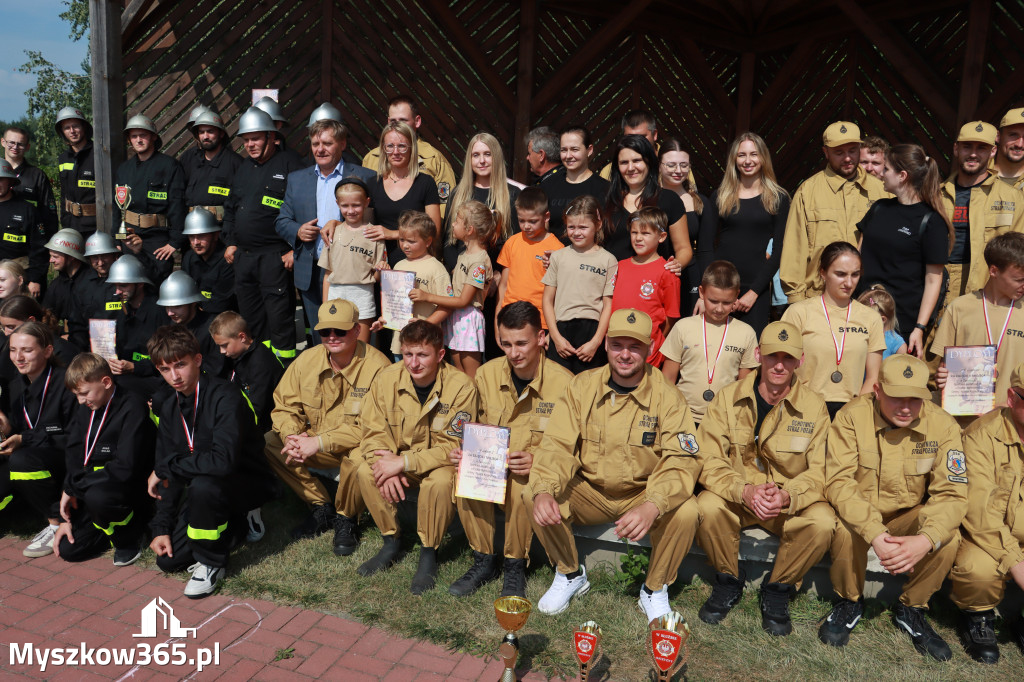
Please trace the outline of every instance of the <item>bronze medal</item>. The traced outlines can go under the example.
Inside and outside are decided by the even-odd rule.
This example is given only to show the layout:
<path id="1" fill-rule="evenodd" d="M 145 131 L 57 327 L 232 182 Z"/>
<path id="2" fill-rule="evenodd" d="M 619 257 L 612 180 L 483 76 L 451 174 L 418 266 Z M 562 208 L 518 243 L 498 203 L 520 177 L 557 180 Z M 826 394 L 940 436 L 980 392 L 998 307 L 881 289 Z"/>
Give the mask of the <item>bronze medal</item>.
<path id="1" fill-rule="evenodd" d="M 832 382 L 837 384 L 842 382 L 843 378 L 843 374 L 838 370 L 837 370 L 832 373 L 830 377 Z"/>
<path id="2" fill-rule="evenodd" d="M 703 392 L 702 396 L 705 401 L 709 402 L 713 399 L 715 394 L 714 391 L 709 388 Z"/>

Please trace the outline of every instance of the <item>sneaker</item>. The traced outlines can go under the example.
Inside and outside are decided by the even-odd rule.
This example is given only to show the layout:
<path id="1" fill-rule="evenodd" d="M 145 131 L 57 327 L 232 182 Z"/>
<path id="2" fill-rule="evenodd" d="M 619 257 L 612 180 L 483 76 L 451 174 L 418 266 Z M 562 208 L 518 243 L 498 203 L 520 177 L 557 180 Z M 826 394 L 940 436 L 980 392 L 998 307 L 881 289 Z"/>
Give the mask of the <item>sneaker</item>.
<path id="1" fill-rule="evenodd" d="M 220 579 L 224 576 L 225 569 L 212 567 L 206 565 L 201 563 L 191 565 L 189 569 L 193 573 L 185 587 L 184 592 L 185 596 L 192 599 L 197 599 L 205 597 L 215 592 L 219 585 Z"/>
<path id="2" fill-rule="evenodd" d="M 119 567 L 128 566 L 133 564 L 141 557 L 141 547 L 137 547 L 118 548 L 114 547 L 113 561 L 113 565 Z"/>
<path id="3" fill-rule="evenodd" d="M 314 505 L 309 516 L 300 524 L 295 527 L 291 530 L 291 536 L 293 540 L 316 537 L 334 528 L 334 521 L 336 514 L 333 504 L 322 504 Z"/>
<path id="4" fill-rule="evenodd" d="M 261 509 L 257 508 L 248 512 L 247 517 L 248 529 L 246 537 L 246 541 L 250 543 L 258 542 L 263 539 L 266 529 L 261 516 Z"/>
<path id="5" fill-rule="evenodd" d="M 912 640 L 916 650 L 920 653 L 930 655 L 938 661 L 949 661 L 952 655 L 948 645 L 931 627 L 925 617 L 926 609 L 909 607 L 898 601 L 893 609 L 893 620 L 898 627 L 908 633 Z"/>
<path id="6" fill-rule="evenodd" d="M 334 520 L 334 534 L 333 551 L 336 556 L 350 556 L 357 548 L 359 543 L 358 534 L 358 523 L 355 519 L 338 514 Z"/>
<path id="7" fill-rule="evenodd" d="M 53 553 L 53 543 L 57 527 L 48 525 L 44 529 L 39 532 L 25 548 L 22 554 L 27 557 L 37 558 L 49 555 Z"/>
<path id="8" fill-rule="evenodd" d="M 517 559 L 505 558 L 503 568 L 503 587 L 500 596 L 518 596 L 526 599 L 526 579 L 525 572 L 527 563 L 526 559 Z"/>
<path id="9" fill-rule="evenodd" d="M 818 630 L 819 641 L 831 646 L 840 647 L 847 645 L 850 634 L 861 618 L 864 610 L 863 601 L 859 600 L 855 602 L 845 599 L 840 599 L 833 608 Z"/>
<path id="10" fill-rule="evenodd" d="M 450 586 L 449 593 L 454 596 L 463 597 L 471 595 L 483 585 L 496 579 L 499 575 L 499 568 L 497 554 L 484 554 L 473 550 L 474 562 L 467 572 Z"/>
<path id="11" fill-rule="evenodd" d="M 981 612 L 962 612 L 958 632 L 967 654 L 976 661 L 988 664 L 996 664 L 999 659 L 999 650 L 994 629 L 995 625 L 995 613 L 991 610 Z"/>
<path id="12" fill-rule="evenodd" d="M 571 579 L 557 571 L 551 586 L 540 599 L 537 606 L 539 611 L 547 615 L 554 615 L 564 612 L 573 596 L 581 596 L 589 591 L 590 585 L 587 579 L 585 567 L 581 563 L 579 575 Z"/>
<path id="13" fill-rule="evenodd" d="M 766 583 L 762 585 L 760 597 L 760 607 L 762 615 L 762 628 L 771 635 L 778 636 L 786 636 L 792 632 L 792 625 L 789 610 L 789 605 L 795 590 L 795 586 L 781 583 Z"/>
<path id="14" fill-rule="evenodd" d="M 638 601 L 638 605 L 645 614 L 649 623 L 655 619 L 667 614 L 672 611 L 669 601 L 667 585 L 663 585 L 661 589 L 655 592 L 648 592 L 645 584 L 641 589 Z"/>
<path id="15" fill-rule="evenodd" d="M 717 573 L 711 594 L 699 611 L 698 615 L 701 621 L 712 625 L 719 624 L 739 601 L 742 595 L 745 583 L 745 574 L 741 569 L 739 578 L 725 573 Z"/>

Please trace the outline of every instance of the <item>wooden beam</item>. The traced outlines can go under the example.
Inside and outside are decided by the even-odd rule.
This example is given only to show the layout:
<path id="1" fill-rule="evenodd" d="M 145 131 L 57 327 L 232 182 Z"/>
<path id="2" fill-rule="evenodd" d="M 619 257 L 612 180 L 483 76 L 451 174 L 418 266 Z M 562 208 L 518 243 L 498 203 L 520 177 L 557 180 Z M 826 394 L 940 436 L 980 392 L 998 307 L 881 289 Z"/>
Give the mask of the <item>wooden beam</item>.
<path id="1" fill-rule="evenodd" d="M 957 113 L 957 124 L 974 118 L 979 101 L 980 88 L 983 78 L 984 58 L 991 15 L 991 0 L 973 0 L 970 6 L 967 41 L 964 56 L 959 103 Z"/>
<path id="2" fill-rule="evenodd" d="M 811 58 L 820 48 L 814 39 L 807 39 L 796 47 L 763 94 L 759 97 L 752 113 L 752 121 L 756 123 L 764 120 L 769 111 L 776 106 L 780 97 L 785 91 L 793 86 L 796 77 L 807 69 Z"/>
<path id="3" fill-rule="evenodd" d="M 521 0 L 520 5 L 519 51 L 518 55 L 516 87 L 517 102 L 514 135 L 511 147 L 514 151 L 513 156 L 513 177 L 520 182 L 525 182 L 528 174 L 526 136 L 530 129 L 533 106 L 533 91 L 535 44 L 536 37 L 537 7 L 539 0 Z"/>
<path id="4" fill-rule="evenodd" d="M 133 31 L 153 6 L 159 3 L 159 0 L 131 0 L 123 12 L 120 13 L 120 33 L 125 36 Z"/>
<path id="5" fill-rule="evenodd" d="M 921 57 L 911 50 L 904 49 L 905 42 L 885 23 L 875 19 L 853 0 L 833 0 L 840 9 L 879 50 L 901 75 L 908 86 L 922 101 L 929 110 L 928 114 L 939 120 L 943 128 L 953 130 L 956 122 L 956 112 L 948 102 L 950 95 L 946 92 L 948 88 Z"/>
<path id="6" fill-rule="evenodd" d="M 533 106 L 534 112 L 543 112 L 559 98 L 567 87 L 571 84 L 586 70 L 593 67 L 593 63 L 596 58 L 603 55 L 621 34 L 630 29 L 630 23 L 650 5 L 653 0 L 633 0 L 614 17 L 610 19 L 591 37 L 587 39 L 582 48 L 568 58 L 563 66 L 551 76 L 534 97 Z"/>
<path id="7" fill-rule="evenodd" d="M 331 73 L 331 66 L 333 62 L 333 32 L 334 0 L 322 0 L 320 21 L 321 25 L 321 43 L 322 57 L 320 70 L 321 82 L 320 90 L 324 101 L 330 103 L 333 97 L 332 87 L 333 81 Z"/>
<path id="8" fill-rule="evenodd" d="M 719 109 L 725 120 L 735 120 L 737 114 L 736 107 L 729 95 L 719 81 L 717 76 L 710 67 L 696 42 L 688 37 L 679 37 L 677 45 L 681 53 L 684 66 L 691 70 L 704 87 L 713 102 Z"/>
<path id="9" fill-rule="evenodd" d="M 752 52 L 743 52 L 741 59 L 735 125 L 735 132 L 737 136 L 742 133 L 750 130 L 754 81 L 754 73 L 756 65 L 756 55 Z"/>
<path id="10" fill-rule="evenodd" d="M 635 47 L 631 89 L 632 95 L 631 109 L 639 109 L 641 106 L 641 86 L 643 82 L 644 50 L 645 37 L 643 33 L 635 32 Z"/>
<path id="11" fill-rule="evenodd" d="M 123 128 L 124 103 L 123 99 L 124 89 L 121 66 L 122 49 L 121 34 L 121 12 L 118 0 L 89 0 L 90 22 L 90 53 L 92 65 L 92 91 L 97 222 L 97 230 L 110 234 L 114 231 L 111 221 L 115 211 L 114 198 L 114 164 L 122 161 L 125 155 Z"/>

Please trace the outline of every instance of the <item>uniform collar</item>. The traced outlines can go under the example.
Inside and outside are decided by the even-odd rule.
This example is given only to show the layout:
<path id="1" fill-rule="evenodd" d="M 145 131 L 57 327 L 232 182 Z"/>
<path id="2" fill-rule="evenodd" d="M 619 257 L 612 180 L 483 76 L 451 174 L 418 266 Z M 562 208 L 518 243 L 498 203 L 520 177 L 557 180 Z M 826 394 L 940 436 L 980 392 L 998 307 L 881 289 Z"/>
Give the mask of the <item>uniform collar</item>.
<path id="1" fill-rule="evenodd" d="M 421 413 L 430 410 L 439 400 L 446 376 L 449 370 L 445 362 L 441 362 L 431 390 L 426 399 L 421 406 Z M 419 401 L 415 385 L 408 370 L 403 366 L 397 386 L 397 391 L 406 393 L 412 396 Z"/>
<path id="2" fill-rule="evenodd" d="M 831 167 L 827 165 L 824 171 L 824 175 L 827 183 L 830 188 L 834 193 L 838 193 L 846 182 L 853 182 L 859 187 L 863 189 L 865 179 L 867 175 L 866 171 L 858 165 L 858 167 L 854 178 L 849 180 L 836 173 Z"/>
<path id="3" fill-rule="evenodd" d="M 501 387 L 509 391 L 517 400 L 520 396 L 516 394 L 515 385 L 513 379 L 513 370 L 511 365 L 507 358 L 504 358 L 503 370 L 501 376 Z M 546 360 L 546 356 L 541 354 L 536 373 L 534 377 L 527 384 L 526 389 L 532 388 L 539 396 L 542 383 Z"/>
<path id="4" fill-rule="evenodd" d="M 365 343 L 361 341 L 357 341 L 356 349 L 349 363 L 337 373 L 342 375 L 349 383 L 353 383 L 353 375 L 357 370 L 360 361 L 365 358 L 366 352 L 366 347 Z M 318 348 L 319 356 L 317 364 L 317 376 L 323 377 L 324 373 L 329 373 L 332 377 L 335 373 L 329 359 L 329 353 L 326 348 L 321 344 Z"/>
<path id="5" fill-rule="evenodd" d="M 757 394 L 757 387 L 762 369 L 758 367 L 740 381 L 732 403 L 737 404 L 745 400 L 750 400 L 756 404 Z M 791 388 L 787 394 L 779 403 L 785 402 L 789 404 L 795 413 L 801 413 L 805 412 L 800 407 L 802 393 L 801 384 L 794 374 L 790 384 Z"/>
<path id="6" fill-rule="evenodd" d="M 211 159 L 206 159 L 204 150 L 198 149 L 201 163 L 215 168 L 219 167 L 228 150 L 228 144 L 223 144 L 217 154 Z"/>
<path id="7" fill-rule="evenodd" d="M 871 404 L 874 423 L 875 434 L 890 429 L 898 431 L 906 429 L 923 436 L 927 436 L 926 413 L 928 406 L 927 400 L 922 406 L 922 410 L 918 418 L 907 427 L 896 427 L 888 422 L 881 414 L 878 401 L 873 395 L 869 399 Z"/>
<path id="8" fill-rule="evenodd" d="M 1000 409 L 1000 418 L 1004 427 L 996 434 L 996 438 L 1007 445 L 1016 445 L 1020 448 L 1024 449 L 1024 445 L 1015 427 L 1012 419 L 1010 415 L 1010 408 L 1006 407 Z"/>
<path id="9" fill-rule="evenodd" d="M 642 407 L 646 410 L 649 410 L 651 403 L 653 391 L 652 382 L 652 373 L 654 370 L 651 365 L 645 364 L 643 369 L 644 374 L 639 384 L 632 391 L 627 394 L 618 394 L 609 386 L 610 374 L 610 369 L 608 365 L 603 366 L 599 371 L 601 383 L 598 398 L 605 398 L 612 394 L 622 398 L 632 398 Z"/>
<path id="10" fill-rule="evenodd" d="M 957 178 L 957 171 L 954 169 L 947 178 L 943 187 L 951 197 L 955 195 L 956 182 Z M 971 186 L 969 189 L 988 187 L 994 184 L 997 180 L 997 172 L 995 172 L 989 167 L 987 177 L 980 183 Z"/>

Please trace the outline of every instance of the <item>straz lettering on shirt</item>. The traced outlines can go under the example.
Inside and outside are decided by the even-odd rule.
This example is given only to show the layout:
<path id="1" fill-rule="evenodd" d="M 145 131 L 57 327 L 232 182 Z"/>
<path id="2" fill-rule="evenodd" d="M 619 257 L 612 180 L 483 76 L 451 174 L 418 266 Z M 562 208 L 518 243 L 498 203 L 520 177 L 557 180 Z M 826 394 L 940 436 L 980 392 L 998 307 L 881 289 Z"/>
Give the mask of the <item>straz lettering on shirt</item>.
<path id="1" fill-rule="evenodd" d="M 658 428 L 659 420 L 657 416 L 647 414 L 643 414 L 638 424 L 638 427 L 645 430 Z"/>
<path id="2" fill-rule="evenodd" d="M 864 327 L 858 326 L 842 327 L 842 326 L 838 328 L 838 334 L 847 333 L 868 334 L 868 330 Z"/>
<path id="3" fill-rule="evenodd" d="M 536 414 L 550 415 L 552 413 L 555 403 L 553 402 L 544 402 L 542 401 L 537 403 L 535 411 Z"/>
<path id="4" fill-rule="evenodd" d="M 606 268 L 599 268 L 585 263 L 581 263 L 579 267 L 580 271 L 590 272 L 602 277 L 606 276 L 607 272 Z"/>
<path id="5" fill-rule="evenodd" d="M 211 185 L 212 186 L 208 186 L 208 194 L 214 194 L 224 196 L 229 196 L 230 192 L 229 188 Z"/>
<path id="6" fill-rule="evenodd" d="M 105 310 L 110 311 L 121 310 L 123 305 L 122 301 L 109 301 L 105 303 Z"/>
<path id="7" fill-rule="evenodd" d="M 813 434 L 816 424 L 812 421 L 806 421 L 793 419 L 787 427 L 786 432 L 808 434 Z"/>
<path id="8" fill-rule="evenodd" d="M 167 192 L 153 191 L 148 191 L 147 196 L 148 199 L 166 201 L 168 197 Z"/>
<path id="9" fill-rule="evenodd" d="M 999 201 L 994 201 L 989 208 L 990 211 L 999 212 L 1009 212 L 1011 213 L 1015 211 L 1015 201 L 1010 201 L 1001 200 Z"/>
<path id="10" fill-rule="evenodd" d="M 374 255 L 373 251 L 367 249 L 363 247 L 356 245 L 350 245 L 349 248 L 350 252 L 358 254 L 371 259 Z"/>
<path id="11" fill-rule="evenodd" d="M 746 348 L 734 346 L 735 345 L 726 345 L 723 350 L 723 352 L 733 352 L 742 355 L 746 353 Z"/>
<path id="12" fill-rule="evenodd" d="M 1024 338 L 1024 331 L 1013 329 L 1006 329 L 1006 336 L 1010 336 L 1020 338 Z"/>
<path id="13" fill-rule="evenodd" d="M 927 441 L 922 441 L 918 443 L 915 443 L 911 455 L 920 455 L 924 454 L 931 455 L 935 455 L 938 450 L 938 441 L 934 440 Z"/>
<path id="14" fill-rule="evenodd" d="M 283 206 L 283 199 L 279 199 L 268 196 L 263 196 L 261 204 L 272 208 L 279 209 Z"/>
<path id="15" fill-rule="evenodd" d="M 78 187 L 83 188 L 95 188 L 97 183 L 93 180 L 78 179 Z"/>

